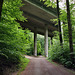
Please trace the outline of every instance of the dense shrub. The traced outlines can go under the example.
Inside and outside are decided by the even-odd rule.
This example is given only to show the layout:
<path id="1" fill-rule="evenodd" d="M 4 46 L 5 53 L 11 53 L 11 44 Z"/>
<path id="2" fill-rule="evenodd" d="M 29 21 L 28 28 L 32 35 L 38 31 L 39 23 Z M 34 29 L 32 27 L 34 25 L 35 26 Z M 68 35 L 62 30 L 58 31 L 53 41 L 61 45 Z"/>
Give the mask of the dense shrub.
<path id="1" fill-rule="evenodd" d="M 3 55 L 0 55 L 0 61 L 3 63 L 1 65 L 5 66 L 9 66 L 10 67 L 14 64 L 15 65 L 19 63 L 20 63 L 20 59 L 21 55 L 19 51 L 13 51 L 8 49 L 4 49 L 0 51 Z"/>
<path id="2" fill-rule="evenodd" d="M 75 68 L 75 62 L 74 64 L 75 60 L 73 63 L 70 56 L 70 53 L 71 55 L 68 43 L 64 43 L 62 48 L 59 43 L 59 41 L 55 40 L 54 40 L 53 44 L 50 48 L 49 53 L 49 55 L 48 59 L 50 59 L 54 61 L 58 62 L 62 64 L 66 67 L 71 68 Z M 75 54 L 73 55 L 75 56 Z M 74 58 L 75 58 L 75 57 L 74 57 Z"/>
<path id="3" fill-rule="evenodd" d="M 23 15 L 22 17 L 23 12 L 19 10 L 21 9 L 20 8 L 23 4 L 22 5 L 22 0 L 4 0 L 2 10 L 2 14 L 0 24 L 0 75 L 3 70 L 3 68 L 7 67 L 11 67 L 13 64 L 13 66 L 17 65 L 23 61 L 21 61 L 22 55 L 23 53 L 24 55 L 26 51 L 30 45 L 29 42 L 30 44 L 29 39 L 29 35 L 30 31 L 28 29 L 24 30 L 23 31 L 20 25 L 16 20 L 22 21 L 26 21 L 26 17 L 25 19 Z"/>

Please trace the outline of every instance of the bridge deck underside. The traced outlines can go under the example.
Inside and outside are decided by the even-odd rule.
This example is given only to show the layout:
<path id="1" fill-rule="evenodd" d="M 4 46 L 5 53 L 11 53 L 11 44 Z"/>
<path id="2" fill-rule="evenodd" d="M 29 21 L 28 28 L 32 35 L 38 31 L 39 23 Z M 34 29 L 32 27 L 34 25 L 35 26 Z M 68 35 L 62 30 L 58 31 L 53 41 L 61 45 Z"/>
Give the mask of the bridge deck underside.
<path id="1" fill-rule="evenodd" d="M 28 22 L 20 22 L 22 27 L 23 27 L 23 29 L 27 28 L 31 30 L 33 32 L 35 32 L 36 30 L 35 29 L 37 28 L 37 33 L 43 35 L 45 34 L 45 29 L 47 25 L 48 28 L 48 32 L 49 30 L 48 35 L 48 36 L 53 37 L 53 33 L 51 32 L 56 31 L 58 30 L 57 26 L 54 25 L 56 24 L 49 20 L 57 18 L 57 16 L 51 12 L 49 12 L 45 10 L 33 3 L 27 0 L 23 0 L 23 4 L 25 4 L 21 9 L 23 12 L 23 16 L 27 18 L 28 20 Z"/>

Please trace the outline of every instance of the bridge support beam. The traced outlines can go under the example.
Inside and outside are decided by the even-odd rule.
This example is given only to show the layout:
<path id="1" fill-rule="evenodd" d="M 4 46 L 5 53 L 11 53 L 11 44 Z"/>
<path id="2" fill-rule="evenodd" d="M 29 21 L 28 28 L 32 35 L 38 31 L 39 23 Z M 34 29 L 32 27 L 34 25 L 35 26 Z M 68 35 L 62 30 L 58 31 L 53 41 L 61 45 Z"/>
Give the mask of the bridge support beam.
<path id="1" fill-rule="evenodd" d="M 36 31 L 34 33 L 34 56 L 37 56 L 37 30 L 35 28 Z"/>
<path id="2" fill-rule="evenodd" d="M 46 25 L 45 34 L 45 57 L 48 57 L 48 27 Z"/>

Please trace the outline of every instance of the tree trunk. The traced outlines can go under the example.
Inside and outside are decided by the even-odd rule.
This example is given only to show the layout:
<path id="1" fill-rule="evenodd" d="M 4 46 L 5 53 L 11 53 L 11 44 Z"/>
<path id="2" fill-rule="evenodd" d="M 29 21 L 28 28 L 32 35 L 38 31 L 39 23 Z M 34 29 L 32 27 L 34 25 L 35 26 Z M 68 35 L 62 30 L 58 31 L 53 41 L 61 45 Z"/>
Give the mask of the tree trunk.
<path id="1" fill-rule="evenodd" d="M 1 14 L 2 10 L 3 0 L 0 0 L 0 22 L 1 20 Z"/>
<path id="2" fill-rule="evenodd" d="M 73 51 L 73 47 L 72 34 L 72 27 L 70 15 L 70 9 L 69 4 L 69 0 L 66 0 L 67 13 L 67 15 L 68 27 L 69 39 L 70 50 L 71 54 Z M 73 55 L 71 55 L 71 59 L 73 59 Z"/>
<path id="3" fill-rule="evenodd" d="M 58 25 L 59 33 L 60 43 L 62 46 L 62 38 L 61 27 L 60 18 L 59 20 L 60 16 L 59 18 L 60 14 L 59 7 L 59 1 L 57 0 L 57 8 L 58 20 Z"/>

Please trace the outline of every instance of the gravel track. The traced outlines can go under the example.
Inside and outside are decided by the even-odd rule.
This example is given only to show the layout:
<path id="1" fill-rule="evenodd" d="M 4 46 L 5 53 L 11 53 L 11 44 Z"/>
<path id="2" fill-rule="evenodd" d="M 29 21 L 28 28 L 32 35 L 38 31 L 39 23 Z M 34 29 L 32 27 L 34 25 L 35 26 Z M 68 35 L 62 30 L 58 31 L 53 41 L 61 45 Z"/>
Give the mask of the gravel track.
<path id="1" fill-rule="evenodd" d="M 75 75 L 75 74 L 73 74 L 70 72 L 69 72 L 62 67 L 58 66 L 56 66 L 46 60 L 47 59 L 41 56 L 39 57 L 33 57 L 27 56 L 25 57 L 30 59 L 30 61 L 27 67 L 20 75 Z"/>

